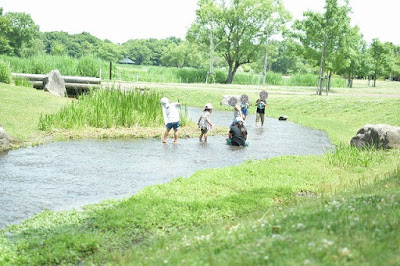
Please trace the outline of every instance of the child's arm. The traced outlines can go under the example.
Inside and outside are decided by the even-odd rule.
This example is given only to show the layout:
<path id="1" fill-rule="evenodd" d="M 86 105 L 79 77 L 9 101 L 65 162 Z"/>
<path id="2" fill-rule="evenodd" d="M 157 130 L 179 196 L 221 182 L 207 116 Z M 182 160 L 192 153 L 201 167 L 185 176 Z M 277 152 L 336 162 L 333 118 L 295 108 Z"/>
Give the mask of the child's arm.
<path id="1" fill-rule="evenodd" d="M 238 113 L 241 118 L 242 114 L 240 107 L 239 109 L 237 105 L 235 105 L 234 108 Z"/>
<path id="2" fill-rule="evenodd" d="M 208 116 L 206 119 L 206 122 L 211 126 L 209 127 L 213 127 L 213 126 L 209 120 Z"/>

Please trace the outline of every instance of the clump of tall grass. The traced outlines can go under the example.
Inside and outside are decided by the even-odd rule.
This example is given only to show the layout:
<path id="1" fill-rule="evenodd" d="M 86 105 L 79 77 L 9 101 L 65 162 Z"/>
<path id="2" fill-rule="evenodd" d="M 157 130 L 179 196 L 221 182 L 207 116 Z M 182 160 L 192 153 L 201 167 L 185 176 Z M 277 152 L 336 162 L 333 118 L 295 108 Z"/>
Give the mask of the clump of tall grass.
<path id="1" fill-rule="evenodd" d="M 8 83 L 8 85 L 11 81 L 11 71 L 9 66 L 8 63 L 4 62 L 5 61 L 0 61 L 0 82 L 4 83 Z"/>
<path id="2" fill-rule="evenodd" d="M 104 89 L 94 90 L 87 94 L 80 96 L 78 100 L 65 107 L 56 114 L 45 114 L 40 117 L 39 125 L 39 129 L 44 130 L 81 128 L 88 127 L 104 128 L 142 126 L 147 127 L 163 125 L 163 117 L 160 104 L 161 95 L 157 92 L 134 90 L 125 91 L 119 89 L 112 88 Z M 181 124 L 185 126 L 188 122 L 187 113 L 182 113 Z"/>
<path id="3" fill-rule="evenodd" d="M 93 56 L 84 56 L 79 59 L 76 67 L 76 71 L 78 76 L 98 77 L 99 77 L 99 72 L 102 64 L 100 59 Z"/>
<path id="4" fill-rule="evenodd" d="M 33 87 L 33 86 L 32 82 L 28 79 L 26 78 L 14 77 L 14 84 L 17 86 L 29 87 Z"/>
<path id="5" fill-rule="evenodd" d="M 126 81 L 149 82 L 174 83 L 201 83 L 205 82 L 206 78 L 207 70 L 202 69 L 188 68 L 162 67 L 164 66 L 140 66 L 122 65 L 118 65 L 117 70 L 113 72 L 113 78 L 114 78 Z"/>
<path id="6" fill-rule="evenodd" d="M 341 142 L 338 147 L 332 152 L 326 154 L 329 164 L 339 167 L 355 167 L 359 166 L 363 167 L 367 167 L 371 164 L 378 163 L 383 157 L 383 151 L 377 149 L 373 146 L 370 146 L 362 148 L 357 148 L 350 145 L 346 145 Z"/>

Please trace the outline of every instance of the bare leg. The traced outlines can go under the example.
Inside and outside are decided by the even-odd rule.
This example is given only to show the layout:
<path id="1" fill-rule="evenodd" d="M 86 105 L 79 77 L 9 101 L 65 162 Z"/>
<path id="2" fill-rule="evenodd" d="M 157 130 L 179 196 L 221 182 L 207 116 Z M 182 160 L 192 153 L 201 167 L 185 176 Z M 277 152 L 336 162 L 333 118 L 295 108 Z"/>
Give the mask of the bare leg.
<path id="1" fill-rule="evenodd" d="M 202 142 L 203 133 L 202 132 L 199 138 L 200 142 Z"/>
<path id="2" fill-rule="evenodd" d="M 170 129 L 166 129 L 165 133 L 164 134 L 162 142 L 165 143 L 166 143 L 166 139 L 167 140 Z"/>
<path id="3" fill-rule="evenodd" d="M 175 130 L 174 128 L 174 143 L 177 143 L 178 141 L 178 130 Z"/>
<path id="4" fill-rule="evenodd" d="M 264 122 L 264 114 L 261 114 L 261 126 L 263 126 Z"/>
<path id="5" fill-rule="evenodd" d="M 207 142 L 208 136 L 208 134 L 204 134 L 205 142 Z"/>
<path id="6" fill-rule="evenodd" d="M 260 114 L 258 113 L 256 113 L 256 119 L 255 126 L 258 127 L 258 125 Z"/>

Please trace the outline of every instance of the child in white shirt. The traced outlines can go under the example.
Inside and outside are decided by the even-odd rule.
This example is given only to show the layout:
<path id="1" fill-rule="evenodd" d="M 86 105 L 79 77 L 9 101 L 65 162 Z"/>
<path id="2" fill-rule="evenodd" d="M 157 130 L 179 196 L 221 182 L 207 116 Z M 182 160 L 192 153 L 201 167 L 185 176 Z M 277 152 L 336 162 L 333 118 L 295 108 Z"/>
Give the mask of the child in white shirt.
<path id="1" fill-rule="evenodd" d="M 208 102 L 205 106 L 204 110 L 201 115 L 198 121 L 198 125 L 201 130 L 201 133 L 199 139 L 201 143 L 204 134 L 204 141 L 207 142 L 208 131 L 212 128 L 213 125 L 212 125 L 210 121 L 210 117 L 212 110 L 213 106 L 209 103 Z"/>

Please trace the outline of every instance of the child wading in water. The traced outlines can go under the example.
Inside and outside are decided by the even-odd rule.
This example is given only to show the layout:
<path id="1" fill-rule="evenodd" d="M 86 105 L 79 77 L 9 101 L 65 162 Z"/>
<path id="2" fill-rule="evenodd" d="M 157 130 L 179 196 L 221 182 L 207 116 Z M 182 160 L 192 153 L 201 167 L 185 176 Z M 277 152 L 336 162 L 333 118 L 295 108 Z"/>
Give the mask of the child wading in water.
<path id="1" fill-rule="evenodd" d="M 201 115 L 198 121 L 198 125 L 201 130 L 201 133 L 199 139 L 201 143 L 204 134 L 204 141 L 207 142 L 208 131 L 212 128 L 213 125 L 212 125 L 210 121 L 210 117 L 212 110 L 213 106 L 209 103 L 208 102 L 205 106 L 204 110 Z"/>
<path id="2" fill-rule="evenodd" d="M 163 97 L 160 102 L 161 102 L 162 109 L 164 121 L 165 122 L 166 130 L 163 137 L 162 142 L 165 143 L 168 137 L 169 132 L 173 127 L 174 131 L 174 143 L 178 143 L 178 131 L 180 124 L 180 116 L 179 111 L 180 103 L 169 103 L 169 101 L 167 98 Z"/>
<path id="3" fill-rule="evenodd" d="M 244 95 L 241 96 L 241 102 L 240 106 L 243 120 L 245 120 L 247 116 L 248 112 L 249 103 L 248 100 L 249 102 L 248 96 L 244 94 Z"/>

